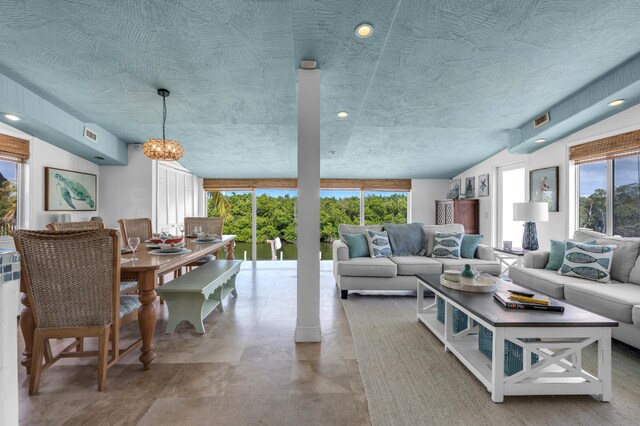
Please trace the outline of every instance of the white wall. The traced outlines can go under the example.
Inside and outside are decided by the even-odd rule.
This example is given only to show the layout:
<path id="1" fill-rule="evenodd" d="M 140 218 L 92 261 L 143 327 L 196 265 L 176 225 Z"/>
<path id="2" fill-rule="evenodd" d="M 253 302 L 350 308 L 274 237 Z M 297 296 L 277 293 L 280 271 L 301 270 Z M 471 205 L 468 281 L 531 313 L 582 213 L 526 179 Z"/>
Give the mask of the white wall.
<path id="1" fill-rule="evenodd" d="M 490 192 L 488 197 L 479 197 L 480 221 L 480 231 L 484 236 L 483 243 L 496 246 L 496 211 L 497 205 L 496 182 L 496 169 L 501 166 L 512 164 L 518 162 L 524 162 L 526 174 L 525 193 L 528 200 L 529 171 L 548 167 L 559 166 L 559 212 L 549 212 L 549 222 L 537 224 L 538 236 L 541 249 L 545 250 L 549 248 L 551 238 L 556 239 L 564 239 L 572 236 L 575 226 L 575 168 L 569 165 L 568 156 L 568 147 L 574 145 L 591 141 L 618 134 L 640 129 L 640 105 L 631 108 L 582 130 L 561 140 L 551 144 L 531 154 L 525 155 L 510 154 L 505 150 L 480 163 L 455 177 L 462 180 L 463 185 L 465 177 L 475 177 L 477 182 L 478 175 L 490 173 Z"/>
<path id="2" fill-rule="evenodd" d="M 412 179 L 411 201 L 410 210 L 410 222 L 420 222 L 426 224 L 435 224 L 435 200 L 445 199 L 451 185 L 449 179 Z"/>
<path id="3" fill-rule="evenodd" d="M 99 183 L 100 203 L 101 207 L 100 212 L 106 227 L 113 227 L 117 224 L 117 220 L 123 218 L 132 218 L 145 217 L 154 218 L 155 191 L 154 180 L 154 162 L 150 159 L 140 150 L 136 150 L 135 145 L 128 145 L 129 162 L 127 166 L 101 166 Z"/>

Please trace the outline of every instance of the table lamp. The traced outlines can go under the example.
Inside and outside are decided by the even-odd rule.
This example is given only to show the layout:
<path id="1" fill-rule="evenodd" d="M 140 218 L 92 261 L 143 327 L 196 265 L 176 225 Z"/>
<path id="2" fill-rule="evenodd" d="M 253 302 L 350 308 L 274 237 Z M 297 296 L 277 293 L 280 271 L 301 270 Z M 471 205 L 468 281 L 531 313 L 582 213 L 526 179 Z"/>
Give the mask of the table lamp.
<path id="1" fill-rule="evenodd" d="M 522 249 L 534 251 L 539 248 L 536 225 L 535 222 L 544 222 L 548 221 L 548 202 L 527 202 L 523 203 L 513 203 L 513 221 L 524 221 L 524 231 L 522 245 Z"/>

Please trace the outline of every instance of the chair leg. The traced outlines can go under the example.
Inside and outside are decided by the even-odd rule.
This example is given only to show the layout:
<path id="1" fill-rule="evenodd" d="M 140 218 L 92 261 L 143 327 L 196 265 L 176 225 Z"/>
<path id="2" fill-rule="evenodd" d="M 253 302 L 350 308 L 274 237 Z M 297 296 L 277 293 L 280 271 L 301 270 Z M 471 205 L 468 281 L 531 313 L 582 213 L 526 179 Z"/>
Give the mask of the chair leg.
<path id="1" fill-rule="evenodd" d="M 37 393 L 39 387 L 40 377 L 42 369 L 43 348 L 44 340 L 43 334 L 40 330 L 36 329 L 34 333 L 34 338 L 33 343 L 31 368 L 29 390 L 29 395 L 32 396 Z"/>
<path id="2" fill-rule="evenodd" d="M 111 331 L 110 336 L 108 334 L 107 339 L 111 337 L 112 345 L 112 361 L 118 359 L 120 355 L 119 352 L 119 341 L 120 337 L 119 334 L 120 330 L 119 329 L 120 325 L 119 322 L 111 324 Z"/>
<path id="3" fill-rule="evenodd" d="M 99 346 L 98 351 L 98 391 L 102 391 L 106 382 L 107 366 L 108 350 L 108 346 L 110 331 L 109 327 L 102 330 L 98 338 L 98 342 Z"/>

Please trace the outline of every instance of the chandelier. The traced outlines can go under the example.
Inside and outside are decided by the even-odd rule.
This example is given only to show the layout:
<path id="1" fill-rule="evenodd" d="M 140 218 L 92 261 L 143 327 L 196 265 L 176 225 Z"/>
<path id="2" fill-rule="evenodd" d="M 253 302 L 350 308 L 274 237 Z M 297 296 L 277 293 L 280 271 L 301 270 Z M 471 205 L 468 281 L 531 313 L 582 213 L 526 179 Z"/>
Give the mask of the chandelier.
<path id="1" fill-rule="evenodd" d="M 162 138 L 153 138 L 144 143 L 143 147 L 143 151 L 145 155 L 153 160 L 170 161 L 177 161 L 183 156 L 184 150 L 180 143 L 174 140 L 169 140 L 165 138 L 165 128 L 167 111 L 166 108 L 166 99 L 171 93 L 165 89 L 158 89 L 157 94 L 163 97 L 163 110 L 162 133 Z"/>

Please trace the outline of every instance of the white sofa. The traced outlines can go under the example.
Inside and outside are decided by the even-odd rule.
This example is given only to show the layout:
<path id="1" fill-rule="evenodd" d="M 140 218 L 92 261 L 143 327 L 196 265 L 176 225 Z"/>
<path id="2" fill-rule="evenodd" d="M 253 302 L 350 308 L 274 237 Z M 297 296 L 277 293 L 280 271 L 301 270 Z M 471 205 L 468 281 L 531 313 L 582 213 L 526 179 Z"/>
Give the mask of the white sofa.
<path id="1" fill-rule="evenodd" d="M 475 259 L 460 259 L 434 258 L 430 257 L 434 244 L 434 237 L 436 233 L 456 232 L 464 232 L 463 226 L 459 224 L 450 225 L 424 225 L 427 238 L 427 252 L 425 256 L 392 256 L 388 258 L 379 258 L 361 257 L 350 259 L 347 245 L 342 240 L 334 240 L 333 245 L 333 269 L 336 285 L 341 289 L 341 298 L 346 299 L 350 290 L 416 290 L 417 282 L 415 273 L 441 273 L 446 269 L 463 270 L 465 264 L 469 264 L 480 272 L 484 272 L 494 275 L 500 275 L 501 269 L 499 262 L 495 261 L 492 248 L 482 245 L 478 246 Z M 383 225 L 356 226 L 348 225 L 340 225 L 339 232 L 341 236 L 346 233 L 361 233 L 366 230 L 379 231 L 383 229 Z"/>
<path id="2" fill-rule="evenodd" d="M 560 275 L 554 270 L 544 269 L 549 259 L 549 251 L 538 251 L 526 253 L 523 267 L 511 267 L 509 273 L 514 282 L 531 289 L 557 299 L 563 299 L 572 304 L 619 321 L 619 327 L 612 329 L 612 337 L 640 349 L 640 238 L 631 238 L 613 237 L 592 231 L 580 230 L 575 232 L 573 240 L 580 242 L 594 241 L 598 244 L 615 245 L 610 274 L 612 279 L 610 283 L 601 283 L 580 278 Z"/>

